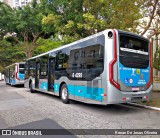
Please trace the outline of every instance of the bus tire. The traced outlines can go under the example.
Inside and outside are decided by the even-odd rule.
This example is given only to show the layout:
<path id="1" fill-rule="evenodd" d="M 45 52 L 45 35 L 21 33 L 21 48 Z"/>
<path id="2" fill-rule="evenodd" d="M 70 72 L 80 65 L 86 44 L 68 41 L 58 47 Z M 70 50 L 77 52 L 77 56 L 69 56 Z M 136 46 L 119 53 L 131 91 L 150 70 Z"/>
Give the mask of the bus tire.
<path id="1" fill-rule="evenodd" d="M 30 92 L 33 93 L 36 91 L 32 89 L 34 88 L 33 87 L 32 82 L 29 84 Z"/>
<path id="2" fill-rule="evenodd" d="M 68 104 L 69 102 L 68 93 L 68 89 L 66 84 L 63 84 L 61 88 L 61 94 L 60 92 L 61 99 L 63 103 Z"/>

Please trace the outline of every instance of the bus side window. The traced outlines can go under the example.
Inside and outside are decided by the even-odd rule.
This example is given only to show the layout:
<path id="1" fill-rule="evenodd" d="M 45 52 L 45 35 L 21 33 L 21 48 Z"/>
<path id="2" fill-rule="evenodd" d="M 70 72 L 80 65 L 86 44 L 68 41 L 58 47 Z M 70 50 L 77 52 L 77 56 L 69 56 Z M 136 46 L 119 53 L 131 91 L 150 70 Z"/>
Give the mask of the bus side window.
<path id="1" fill-rule="evenodd" d="M 35 76 L 35 66 L 36 64 L 34 60 L 31 60 L 28 64 L 28 74 L 32 76 Z"/>
<path id="2" fill-rule="evenodd" d="M 41 62 L 40 65 L 40 75 L 41 77 L 39 78 L 43 79 L 47 79 L 48 73 L 48 59 L 45 55 L 44 57 L 41 57 L 40 62 Z"/>
<path id="3" fill-rule="evenodd" d="M 68 69 L 70 76 L 72 79 L 87 80 L 91 80 L 98 76 L 102 73 L 104 65 L 104 46 L 100 45 L 101 44 L 97 44 L 95 45 L 90 45 L 85 47 L 74 49 L 73 48 L 70 52 L 70 55 L 68 63 Z M 75 72 L 84 74 L 82 76 L 82 77 L 77 78 L 73 77 L 72 73 L 77 73 Z"/>
<path id="4" fill-rule="evenodd" d="M 59 51 L 56 56 L 56 66 L 55 64 L 56 68 L 55 66 L 56 71 L 66 70 L 68 66 L 68 62 L 69 56 L 67 53 L 60 51 Z"/>
<path id="5" fill-rule="evenodd" d="M 45 64 L 42 64 L 41 67 L 41 76 L 47 76 L 47 71 L 48 67 L 47 66 L 49 65 Z"/>

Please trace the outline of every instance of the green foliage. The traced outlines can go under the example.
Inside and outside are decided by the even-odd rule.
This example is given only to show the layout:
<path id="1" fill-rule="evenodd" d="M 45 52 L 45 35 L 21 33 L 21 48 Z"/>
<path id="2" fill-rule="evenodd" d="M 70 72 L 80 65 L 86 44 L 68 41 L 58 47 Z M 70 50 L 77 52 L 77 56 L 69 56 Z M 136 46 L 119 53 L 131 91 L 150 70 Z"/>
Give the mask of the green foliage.
<path id="1" fill-rule="evenodd" d="M 0 5 L 0 12 L 1 16 L 0 19 L 1 21 L 0 26 L 1 30 L 4 30 L 4 34 L 3 36 L 7 33 L 8 33 L 12 34 L 13 32 L 16 33 L 16 36 L 14 36 L 15 40 L 19 43 L 21 43 L 21 40 L 24 44 L 25 42 L 25 48 L 27 49 L 23 49 L 27 57 L 31 57 L 33 53 L 33 52 L 36 48 L 36 41 L 38 38 L 42 33 L 42 26 L 41 22 L 43 17 L 43 9 L 41 12 L 41 8 L 39 4 L 34 0 L 31 4 L 32 5 L 28 5 L 22 8 L 14 9 L 10 8 L 3 4 L 4 5 Z M 32 48 L 31 48 L 27 48 L 27 45 L 28 46 L 30 47 L 30 44 L 32 44 Z M 29 50 L 29 51 L 26 50 L 30 49 Z"/>
<path id="2" fill-rule="evenodd" d="M 134 4 L 138 1 L 136 0 L 129 1 L 127 0 L 120 0 L 113 2 L 113 6 L 111 7 L 115 10 L 113 10 L 111 15 L 113 19 L 111 22 L 111 27 L 115 28 L 115 27 L 119 29 L 125 30 L 129 30 L 129 28 L 133 28 L 137 27 L 138 23 L 138 19 L 142 18 L 141 17 L 140 12 L 140 5 L 136 4 Z"/>
<path id="3" fill-rule="evenodd" d="M 66 41 L 66 39 L 69 39 L 68 43 L 73 37 L 74 39 L 72 40 L 78 40 L 76 39 L 84 37 L 87 35 L 83 35 L 82 29 L 77 28 L 77 23 L 82 21 L 83 15 L 83 0 L 60 0 L 58 1 L 54 0 L 50 0 L 53 7 L 57 7 L 54 9 L 53 8 L 52 14 L 50 14 L 44 17 L 42 21 L 43 26 L 47 27 L 49 29 L 46 29 L 47 31 L 50 30 L 52 31 L 55 30 L 55 34 L 63 36 L 63 40 Z M 50 29 L 51 28 L 53 29 Z"/>
<path id="4" fill-rule="evenodd" d="M 15 46 L 11 45 L 13 44 L 5 40 L 1 40 L 0 43 L 0 72 L 2 72 L 4 68 L 5 67 L 13 63 L 17 62 L 22 61 L 26 58 L 25 54 L 22 49 L 19 45 Z"/>
<path id="5" fill-rule="evenodd" d="M 101 19 L 97 19 L 95 15 L 93 15 L 90 13 L 85 13 L 84 15 L 83 13 L 84 23 L 79 23 L 77 24 L 78 28 L 82 28 L 80 29 L 84 28 L 89 34 L 93 34 L 97 32 L 99 32 L 103 30 L 104 30 L 105 26 L 106 28 L 106 24 L 105 20 Z"/>
<path id="6" fill-rule="evenodd" d="M 53 30 L 58 34 L 62 35 L 63 39 L 67 43 L 66 39 L 70 40 L 68 42 L 75 40 L 76 40 L 106 29 L 113 28 L 124 30 L 129 30 L 136 31 L 136 28 L 139 22 L 137 20 L 141 18 L 140 9 L 140 5 L 138 1 L 139 0 L 134 0 L 130 1 L 126 0 L 76 0 L 60 0 L 58 4 L 57 1 L 51 0 L 50 1 L 52 2 L 52 6 L 57 7 L 57 10 L 53 12 L 53 13 L 43 17 L 42 23 L 45 28 L 45 29 L 48 33 L 49 30 L 53 31 Z"/>
<path id="7" fill-rule="evenodd" d="M 1 14 L 0 19 L 0 40 L 2 40 L 4 36 L 7 32 L 13 32 L 14 28 L 15 28 L 13 24 L 15 20 L 14 12 L 12 8 L 7 5 L 3 3 L 0 3 L 0 16 Z"/>
<path id="8" fill-rule="evenodd" d="M 15 30 L 18 36 L 23 38 L 25 41 L 29 41 L 32 42 L 34 38 L 35 35 L 41 33 L 42 31 L 41 21 L 43 16 L 41 12 L 40 13 L 38 3 L 36 7 L 34 4 L 34 7 L 33 7 L 29 5 L 25 6 L 22 10 L 22 8 L 20 8 L 15 12 L 15 16 L 17 16 L 17 20 L 14 22 L 15 26 Z"/>
<path id="9" fill-rule="evenodd" d="M 13 9 L 8 6 L 4 4 L 0 3 L 0 42 L 0 61 L 0 65 L 3 66 L 16 61 L 20 61 L 26 58 L 32 57 L 34 55 L 40 54 L 48 51 L 58 47 L 61 45 L 69 43 L 88 36 L 96 33 L 106 29 L 113 28 L 125 30 L 130 30 L 135 31 L 138 23 L 138 19 L 141 18 L 140 9 L 140 0 L 134 0 L 130 1 L 126 0 L 48 0 L 41 0 L 41 4 L 37 4 L 36 0 L 34 0 L 31 4 L 26 6 L 23 8 Z M 6 40 L 2 40 L 8 31 L 11 34 L 16 32 L 16 35 L 6 38 Z M 62 40 L 56 39 L 52 39 L 57 37 L 58 36 L 62 37 Z M 50 38 L 52 34 L 53 38 Z M 45 39 L 49 38 L 51 39 Z"/>
<path id="10" fill-rule="evenodd" d="M 44 53 L 45 52 L 49 51 L 58 47 L 62 45 L 62 41 L 58 41 L 51 39 L 53 38 L 47 39 L 39 38 L 36 43 L 38 47 L 36 49 L 34 52 L 34 56 L 40 54 Z"/>
<path id="11" fill-rule="evenodd" d="M 47 16 L 43 16 L 42 22 L 43 26 L 43 31 L 47 32 L 45 33 L 56 32 L 57 30 L 57 33 L 60 29 L 60 26 L 59 28 L 61 21 L 62 17 L 60 15 L 56 15 L 50 14 Z"/>

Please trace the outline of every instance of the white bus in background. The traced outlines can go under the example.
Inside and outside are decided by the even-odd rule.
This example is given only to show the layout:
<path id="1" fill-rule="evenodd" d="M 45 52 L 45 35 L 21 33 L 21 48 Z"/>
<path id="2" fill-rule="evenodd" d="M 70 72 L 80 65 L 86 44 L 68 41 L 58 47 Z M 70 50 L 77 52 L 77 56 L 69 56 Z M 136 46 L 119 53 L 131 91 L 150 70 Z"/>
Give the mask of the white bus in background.
<path id="1" fill-rule="evenodd" d="M 23 86 L 24 82 L 24 78 L 25 74 L 24 72 L 25 66 L 25 62 L 17 62 L 19 63 L 15 63 L 9 66 L 5 67 L 5 73 L 4 71 L 5 76 L 5 80 L 6 84 L 15 85 L 20 85 L 22 84 Z"/>
<path id="2" fill-rule="evenodd" d="M 4 80 L 4 74 L 1 75 L 2 80 Z"/>
<path id="3" fill-rule="evenodd" d="M 2 79 L 2 73 L 0 73 L 0 82 Z"/>
<path id="4" fill-rule="evenodd" d="M 4 80 L 4 74 L 0 73 L 0 81 Z"/>

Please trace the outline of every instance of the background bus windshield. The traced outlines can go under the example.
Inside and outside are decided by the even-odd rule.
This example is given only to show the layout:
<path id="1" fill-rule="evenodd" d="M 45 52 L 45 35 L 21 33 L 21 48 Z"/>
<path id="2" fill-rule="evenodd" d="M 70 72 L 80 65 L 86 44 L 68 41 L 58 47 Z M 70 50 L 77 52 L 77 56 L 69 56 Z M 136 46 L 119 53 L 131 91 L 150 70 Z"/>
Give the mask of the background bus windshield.
<path id="1" fill-rule="evenodd" d="M 24 72 L 25 65 L 23 64 L 19 64 L 19 73 L 24 74 L 25 70 Z"/>

